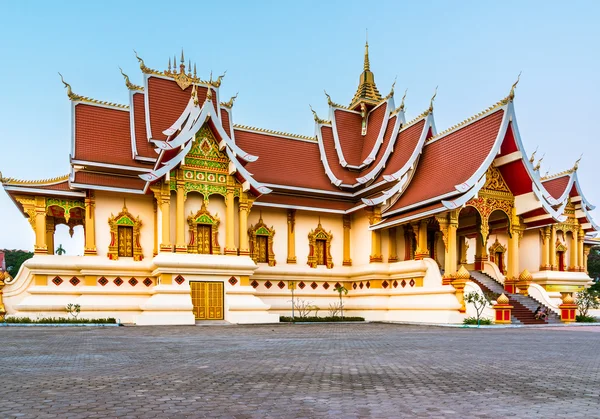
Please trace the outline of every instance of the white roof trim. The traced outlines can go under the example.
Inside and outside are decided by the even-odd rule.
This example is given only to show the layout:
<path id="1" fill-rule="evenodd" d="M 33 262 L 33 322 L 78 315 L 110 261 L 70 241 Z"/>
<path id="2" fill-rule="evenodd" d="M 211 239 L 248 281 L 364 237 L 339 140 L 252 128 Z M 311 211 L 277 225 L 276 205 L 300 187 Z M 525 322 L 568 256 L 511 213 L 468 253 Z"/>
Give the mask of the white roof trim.
<path id="1" fill-rule="evenodd" d="M 50 195 L 77 196 L 75 197 L 85 197 L 85 192 L 68 191 L 50 190 L 40 188 L 36 188 L 25 186 L 22 187 L 17 185 L 5 185 L 4 188 L 7 191 L 11 191 L 25 193 L 38 193 Z"/>
<path id="2" fill-rule="evenodd" d="M 315 122 L 315 130 L 320 153 L 321 161 L 324 167 L 326 173 L 332 184 L 338 187 L 342 184 L 342 180 L 338 179 L 332 171 L 329 165 L 326 154 L 324 148 L 324 141 L 321 132 L 321 128 L 322 124 Z"/>
<path id="3" fill-rule="evenodd" d="M 99 190 L 119 192 L 138 194 L 143 194 L 146 192 L 143 190 L 132 189 L 122 188 L 110 187 L 95 185 L 91 185 L 72 182 L 72 186 L 81 187 L 79 188 L 86 189 Z"/>
<path id="4" fill-rule="evenodd" d="M 383 221 L 375 225 L 369 226 L 369 230 L 375 230 L 400 224 L 417 219 L 429 216 L 438 213 L 443 212 L 448 210 L 442 206 L 443 207 L 417 214 L 407 217 L 392 221 L 387 222 Z"/>
<path id="5" fill-rule="evenodd" d="M 85 160 L 71 159 L 71 164 L 99 167 L 118 169 L 133 171 L 142 172 L 147 172 L 149 168 L 141 168 L 123 165 L 110 164 L 106 163 L 97 162 L 89 161 Z"/>

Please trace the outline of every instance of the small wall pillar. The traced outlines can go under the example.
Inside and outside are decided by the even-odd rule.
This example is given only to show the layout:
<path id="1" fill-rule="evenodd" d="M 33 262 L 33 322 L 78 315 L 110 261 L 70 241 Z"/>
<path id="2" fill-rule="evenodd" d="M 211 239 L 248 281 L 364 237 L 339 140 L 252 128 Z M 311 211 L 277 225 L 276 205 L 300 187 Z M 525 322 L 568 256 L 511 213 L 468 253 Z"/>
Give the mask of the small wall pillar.
<path id="1" fill-rule="evenodd" d="M 503 293 L 498 297 L 497 302 L 493 307 L 495 311 L 495 324 L 511 324 L 511 311 L 513 307 L 509 304 L 509 300 L 507 296 Z"/>

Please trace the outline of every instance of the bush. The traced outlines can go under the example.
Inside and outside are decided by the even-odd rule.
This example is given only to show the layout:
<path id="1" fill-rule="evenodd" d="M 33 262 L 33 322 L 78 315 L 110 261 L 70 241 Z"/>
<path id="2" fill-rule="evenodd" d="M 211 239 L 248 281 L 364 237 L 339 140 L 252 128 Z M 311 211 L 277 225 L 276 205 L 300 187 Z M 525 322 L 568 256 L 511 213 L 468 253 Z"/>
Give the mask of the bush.
<path id="1" fill-rule="evenodd" d="M 478 319 L 475 317 L 468 317 L 463 320 L 463 324 L 468 325 L 477 325 L 478 323 Z M 479 321 L 480 326 L 481 325 L 493 325 L 492 320 L 485 318 L 480 318 Z"/>
<path id="2" fill-rule="evenodd" d="M 576 318 L 576 322 L 587 323 L 594 323 L 596 322 L 596 318 L 592 316 L 577 315 Z"/>
<path id="3" fill-rule="evenodd" d="M 365 319 L 361 317 L 341 317 L 337 316 L 319 317 L 313 316 L 301 318 L 297 317 L 296 316 L 293 320 L 291 316 L 280 316 L 280 322 L 332 322 L 353 321 L 351 322 L 358 321 L 364 321 Z"/>
<path id="4" fill-rule="evenodd" d="M 6 317 L 5 320 L 6 323 L 17 324 L 116 324 L 116 320 L 113 318 L 85 319 L 66 318 L 62 318 L 44 317 L 36 319 L 32 319 L 28 317 Z"/>

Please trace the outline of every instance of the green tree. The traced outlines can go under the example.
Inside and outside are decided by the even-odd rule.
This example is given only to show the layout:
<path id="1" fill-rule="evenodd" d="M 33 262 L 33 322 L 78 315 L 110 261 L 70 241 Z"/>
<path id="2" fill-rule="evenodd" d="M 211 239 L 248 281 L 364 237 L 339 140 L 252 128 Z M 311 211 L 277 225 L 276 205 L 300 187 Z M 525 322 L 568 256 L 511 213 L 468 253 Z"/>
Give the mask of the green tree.
<path id="1" fill-rule="evenodd" d="M 596 309 L 600 307 L 600 292 L 589 288 L 576 293 L 577 298 L 576 302 L 580 313 L 583 317 L 588 317 L 589 311 L 591 309 Z"/>
<path id="2" fill-rule="evenodd" d="M 477 292 L 470 292 L 464 296 L 464 301 L 469 304 L 473 304 L 476 311 L 477 325 L 479 327 L 482 313 L 484 309 L 488 306 L 492 305 L 490 300 L 488 296 L 481 294 Z"/>
<path id="3" fill-rule="evenodd" d="M 62 246 L 62 244 L 59 244 L 59 246 L 56 250 L 55 253 L 58 255 L 62 255 L 66 253 L 66 251 Z"/>
<path id="4" fill-rule="evenodd" d="M 591 248 L 590 253 L 588 257 L 588 265 L 587 263 L 589 275 L 592 279 L 600 278 L 600 246 L 595 246 Z"/>
<path id="5" fill-rule="evenodd" d="M 339 306 L 341 312 L 341 316 L 342 318 L 344 317 L 343 312 L 343 295 L 345 295 L 349 292 L 348 291 L 344 286 L 340 284 L 334 288 L 334 291 L 338 293 L 340 301 Z"/>
<path id="6" fill-rule="evenodd" d="M 27 260 L 33 257 L 33 253 L 22 250 L 12 250 L 4 249 L 3 251 L 5 254 L 5 262 L 7 271 L 12 277 L 16 276 L 22 264 Z"/>

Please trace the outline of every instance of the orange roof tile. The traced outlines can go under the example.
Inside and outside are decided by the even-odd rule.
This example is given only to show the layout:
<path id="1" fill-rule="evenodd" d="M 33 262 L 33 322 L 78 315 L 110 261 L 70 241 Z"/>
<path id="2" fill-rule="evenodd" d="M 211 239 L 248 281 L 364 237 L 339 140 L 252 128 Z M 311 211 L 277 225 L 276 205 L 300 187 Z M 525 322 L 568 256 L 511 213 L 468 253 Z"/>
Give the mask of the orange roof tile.
<path id="1" fill-rule="evenodd" d="M 363 137 L 361 157 L 358 164 L 360 165 L 366 159 L 373 149 L 373 148 L 380 133 L 385 114 L 388 110 L 387 102 L 386 102 L 370 112 L 368 116 L 367 125 L 367 134 Z"/>
<path id="2" fill-rule="evenodd" d="M 363 146 L 363 138 L 361 134 L 362 126 L 362 118 L 360 114 L 341 109 L 335 109 L 334 114 L 337 134 L 344 157 L 348 164 L 358 166 L 362 163 L 361 157 Z M 335 160 L 329 160 L 331 166 L 335 161 L 339 166 L 339 159 L 336 151 Z"/>
<path id="3" fill-rule="evenodd" d="M 553 198 L 557 199 L 561 197 L 565 191 L 568 185 L 571 177 L 568 173 L 563 176 L 543 181 L 541 182 L 544 187 L 550 194 Z"/>

